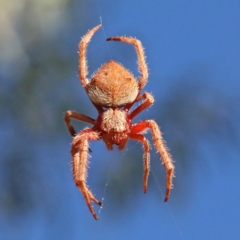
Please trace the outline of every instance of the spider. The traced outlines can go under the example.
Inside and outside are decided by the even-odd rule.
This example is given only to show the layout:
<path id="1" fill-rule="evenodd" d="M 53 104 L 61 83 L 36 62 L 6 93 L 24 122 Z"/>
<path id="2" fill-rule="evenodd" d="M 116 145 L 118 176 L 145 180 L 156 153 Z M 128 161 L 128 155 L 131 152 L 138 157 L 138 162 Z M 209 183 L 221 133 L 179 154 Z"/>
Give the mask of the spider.
<path id="1" fill-rule="evenodd" d="M 132 123 L 133 118 L 153 104 L 154 100 L 153 96 L 149 93 L 145 92 L 141 94 L 142 89 L 146 85 L 148 78 L 148 69 L 145 61 L 144 50 L 140 41 L 131 37 L 109 37 L 107 41 L 113 40 L 132 44 L 135 48 L 137 54 L 139 71 L 141 75 L 137 81 L 131 73 L 120 64 L 112 60 L 106 63 L 95 72 L 90 80 L 86 77 L 88 73 L 86 54 L 88 44 L 94 34 L 102 25 L 98 25 L 86 33 L 82 38 L 79 44 L 79 74 L 81 83 L 92 103 L 98 111 L 98 116 L 96 120 L 85 115 L 72 111 L 67 111 L 65 115 L 65 121 L 70 133 L 73 138 L 71 151 L 72 159 L 74 180 L 76 185 L 82 193 L 89 209 L 94 218 L 98 220 L 97 216 L 93 209 L 92 202 L 102 206 L 103 204 L 95 198 L 93 194 L 89 189 L 86 183 L 89 152 L 92 150 L 89 147 L 89 141 L 102 139 L 105 143 L 108 150 L 112 150 L 114 144 L 118 146 L 119 150 L 123 150 L 129 138 L 141 142 L 144 149 L 143 160 L 144 164 L 143 187 L 144 194 L 147 192 L 147 185 L 150 168 L 150 144 L 143 134 L 149 128 L 152 134 L 153 142 L 159 154 L 166 169 L 166 190 L 165 201 L 169 200 L 170 190 L 172 187 L 172 179 L 174 175 L 174 168 L 173 161 L 166 147 L 160 130 L 157 124 L 154 120 L 144 120 L 137 123 Z M 86 128 L 77 134 L 70 121 L 71 118 L 92 124 L 92 128 Z M 135 103 L 142 100 L 141 104 L 130 112 L 130 110 Z"/>

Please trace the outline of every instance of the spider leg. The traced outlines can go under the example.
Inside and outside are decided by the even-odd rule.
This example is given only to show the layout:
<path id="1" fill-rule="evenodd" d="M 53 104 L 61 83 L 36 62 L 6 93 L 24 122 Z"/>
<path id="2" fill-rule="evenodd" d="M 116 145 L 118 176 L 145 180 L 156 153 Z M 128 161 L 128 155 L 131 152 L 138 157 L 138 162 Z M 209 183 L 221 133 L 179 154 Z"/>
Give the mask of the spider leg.
<path id="1" fill-rule="evenodd" d="M 134 133 L 138 133 L 143 131 L 147 129 L 150 129 L 151 131 L 154 144 L 159 154 L 166 169 L 167 175 L 166 186 L 166 190 L 165 201 L 168 201 L 170 195 L 170 191 L 173 185 L 172 184 L 172 180 L 174 176 L 174 168 L 173 161 L 170 154 L 169 154 L 168 150 L 165 145 L 165 143 L 162 137 L 162 134 L 158 126 L 155 121 L 151 120 L 147 120 L 140 122 L 132 127 L 131 132 Z"/>
<path id="2" fill-rule="evenodd" d="M 86 122 L 94 125 L 95 124 L 95 120 L 89 117 L 82 114 L 80 114 L 74 111 L 67 111 L 65 114 L 65 118 L 64 116 L 65 122 L 72 137 L 76 136 L 76 132 L 72 125 L 70 120 L 71 118 L 76 119 L 80 121 Z"/>
<path id="3" fill-rule="evenodd" d="M 143 160 L 144 164 L 144 171 L 143 184 L 143 188 L 145 194 L 147 191 L 147 185 L 148 179 L 150 168 L 150 149 L 151 149 L 149 141 L 145 138 L 142 134 L 130 133 L 129 136 L 131 139 L 140 141 L 143 144 L 144 150 Z"/>
<path id="4" fill-rule="evenodd" d="M 108 41 L 112 40 L 115 41 L 119 41 L 131 44 L 134 46 L 137 53 L 138 59 L 138 65 L 139 71 L 141 74 L 141 75 L 138 80 L 139 90 L 139 94 L 143 88 L 146 84 L 148 79 L 148 70 L 147 65 L 145 60 L 144 49 L 141 43 L 138 39 L 130 37 L 111 37 L 106 40 Z"/>
<path id="5" fill-rule="evenodd" d="M 92 193 L 88 188 L 86 184 L 87 175 L 88 159 L 89 155 L 88 154 L 88 148 L 89 150 L 88 141 L 91 140 L 97 140 L 100 138 L 98 133 L 91 129 L 87 128 L 75 136 L 72 143 L 72 148 L 71 152 L 72 156 L 73 172 L 74 180 L 76 185 L 82 193 L 89 209 L 95 219 L 98 220 L 98 218 L 93 209 L 91 202 L 92 201 L 101 206 L 102 206 L 102 203 L 95 198 Z"/>
<path id="6" fill-rule="evenodd" d="M 130 118 L 131 119 L 132 119 L 137 115 L 153 104 L 154 100 L 153 96 L 149 93 L 145 92 L 145 93 L 137 98 L 137 101 L 144 99 L 146 100 L 140 104 L 136 109 L 131 112 L 129 116 Z"/>
<path id="7" fill-rule="evenodd" d="M 90 41 L 95 32 L 102 26 L 100 25 L 97 26 L 87 32 L 87 34 L 82 37 L 82 39 L 79 44 L 79 74 L 81 83 L 84 88 L 86 87 L 89 82 L 89 81 L 86 77 L 88 73 L 87 61 L 86 56 L 87 48 L 88 44 Z"/>

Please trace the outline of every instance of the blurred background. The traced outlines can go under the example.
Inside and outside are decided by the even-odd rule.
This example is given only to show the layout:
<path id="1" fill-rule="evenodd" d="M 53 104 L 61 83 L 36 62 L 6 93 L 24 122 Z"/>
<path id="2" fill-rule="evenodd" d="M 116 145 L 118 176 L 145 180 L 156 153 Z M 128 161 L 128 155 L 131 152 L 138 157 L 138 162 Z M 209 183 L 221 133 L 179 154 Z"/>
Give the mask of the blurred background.
<path id="1" fill-rule="evenodd" d="M 240 124 L 239 94 L 240 88 L 240 2 L 236 0 L 169 1 L 157 0 L 148 1 L 72 0 L 22 0 L 14 1 L 0 0 L 0 7 L 0 199 L 0 239 L 131 239 L 239 239 L 240 235 Z M 135 122 L 145 119 L 155 119 L 160 126 L 176 165 L 176 176 L 173 189 L 168 203 L 164 203 L 165 183 L 165 170 L 154 147 L 151 152 L 151 169 L 147 194 L 143 194 L 142 185 L 143 168 L 142 159 L 143 150 L 140 143 L 129 141 L 125 150 L 108 151 L 102 141 L 94 142 L 90 144 L 92 150 L 89 171 L 88 183 L 95 196 L 104 202 L 104 208 L 93 207 L 101 220 L 95 221 L 89 211 L 81 194 L 74 184 L 71 171 L 70 144 L 72 140 L 63 121 L 64 113 L 68 110 L 74 110 L 96 119 L 97 113 L 80 84 L 78 76 L 78 44 L 81 38 L 87 31 L 100 23 L 101 18 L 104 26 L 94 36 L 88 49 L 89 77 L 105 62 L 112 59 L 120 62 L 137 77 L 136 54 L 132 46 L 117 42 L 106 42 L 105 38 L 118 35 L 134 36 L 141 40 L 145 50 L 150 74 L 149 81 L 144 90 L 153 94 L 156 100 L 153 106 L 135 118 Z M 74 125 L 78 132 L 89 124 L 74 121 Z M 151 139 L 149 132 L 146 136 Z"/>

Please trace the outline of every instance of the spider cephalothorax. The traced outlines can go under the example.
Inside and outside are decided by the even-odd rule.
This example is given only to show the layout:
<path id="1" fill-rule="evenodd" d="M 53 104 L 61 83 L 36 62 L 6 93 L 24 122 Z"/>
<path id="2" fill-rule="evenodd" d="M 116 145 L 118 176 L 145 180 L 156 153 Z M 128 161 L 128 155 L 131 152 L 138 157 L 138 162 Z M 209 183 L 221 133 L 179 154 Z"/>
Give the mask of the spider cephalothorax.
<path id="1" fill-rule="evenodd" d="M 92 77 L 90 81 L 86 78 L 87 74 L 87 67 L 86 54 L 87 46 L 93 35 L 102 25 L 98 25 L 88 32 L 81 40 L 79 46 L 79 74 L 81 83 L 98 112 L 98 118 L 95 120 L 87 116 L 71 111 L 67 111 L 65 115 L 65 121 L 69 131 L 73 138 L 71 154 L 73 159 L 73 172 L 75 183 L 82 193 L 89 209 L 95 219 L 98 219 L 91 204 L 92 201 L 101 206 L 103 204 L 96 199 L 86 185 L 89 146 L 88 143 L 91 140 L 103 140 L 109 150 L 113 150 L 113 144 L 117 145 L 120 150 L 124 148 L 128 138 L 139 141 L 143 144 L 144 152 L 143 158 L 144 163 L 143 189 L 146 194 L 148 177 L 150 169 L 150 145 L 148 140 L 144 137 L 143 132 L 148 129 L 151 131 L 154 144 L 159 154 L 166 169 L 167 173 L 166 191 L 165 202 L 169 197 L 172 184 L 172 179 L 174 175 L 174 166 L 171 157 L 166 148 L 159 128 L 155 121 L 151 120 L 145 120 L 138 123 L 131 123 L 134 117 L 153 104 L 154 99 L 151 94 L 146 92 L 141 95 L 141 91 L 147 82 L 148 76 L 148 70 L 145 60 L 144 51 L 141 42 L 135 38 L 121 37 L 111 37 L 106 40 L 111 40 L 125 42 L 133 45 L 137 51 L 139 71 L 141 75 L 137 81 L 131 73 L 120 64 L 112 60 L 104 64 Z M 93 128 L 87 128 L 76 134 L 69 119 L 72 118 L 92 124 Z M 130 112 L 131 107 L 137 102 L 143 100 L 140 105 Z"/>

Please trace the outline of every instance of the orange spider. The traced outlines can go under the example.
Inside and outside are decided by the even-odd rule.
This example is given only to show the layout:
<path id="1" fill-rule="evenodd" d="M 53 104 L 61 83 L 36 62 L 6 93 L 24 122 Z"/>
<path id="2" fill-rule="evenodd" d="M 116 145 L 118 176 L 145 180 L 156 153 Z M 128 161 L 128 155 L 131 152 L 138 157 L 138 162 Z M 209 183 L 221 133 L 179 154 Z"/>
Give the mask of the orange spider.
<path id="1" fill-rule="evenodd" d="M 154 99 L 151 94 L 146 92 L 141 94 L 142 89 L 146 85 L 148 78 L 148 69 L 145 60 L 144 51 L 141 42 L 135 38 L 127 37 L 112 37 L 107 39 L 107 41 L 111 40 L 125 42 L 131 44 L 135 47 L 137 53 L 139 70 L 141 74 L 137 82 L 131 73 L 120 64 L 112 60 L 104 64 L 92 77 L 90 81 L 86 77 L 88 73 L 86 55 L 87 46 L 93 35 L 102 25 L 98 25 L 88 32 L 82 39 L 79 44 L 79 74 L 81 83 L 98 112 L 98 117 L 96 120 L 73 111 L 67 111 L 65 115 L 65 121 L 69 131 L 73 138 L 71 154 L 72 155 L 73 171 L 74 178 L 76 185 L 82 193 L 89 209 L 96 221 L 98 218 L 93 209 L 91 200 L 102 207 L 102 203 L 96 199 L 86 184 L 88 160 L 88 153 L 90 150 L 88 142 L 91 140 L 98 140 L 103 139 L 108 149 L 112 151 L 114 143 L 121 151 L 125 146 L 129 138 L 143 143 L 144 153 L 143 157 L 144 162 L 143 190 L 146 194 L 148 177 L 150 169 L 150 144 L 143 134 L 145 130 L 150 129 L 153 139 L 154 144 L 159 154 L 166 169 L 167 174 L 165 202 L 169 197 L 172 184 L 172 179 L 174 175 L 174 168 L 173 161 L 165 145 L 159 128 L 154 120 L 145 120 L 138 123 L 132 123 L 132 119 L 137 115 L 153 104 Z M 69 119 L 72 118 L 92 124 L 93 128 L 86 128 L 77 134 Z M 131 107 L 140 100 L 145 100 L 131 112 L 130 111 Z"/>

